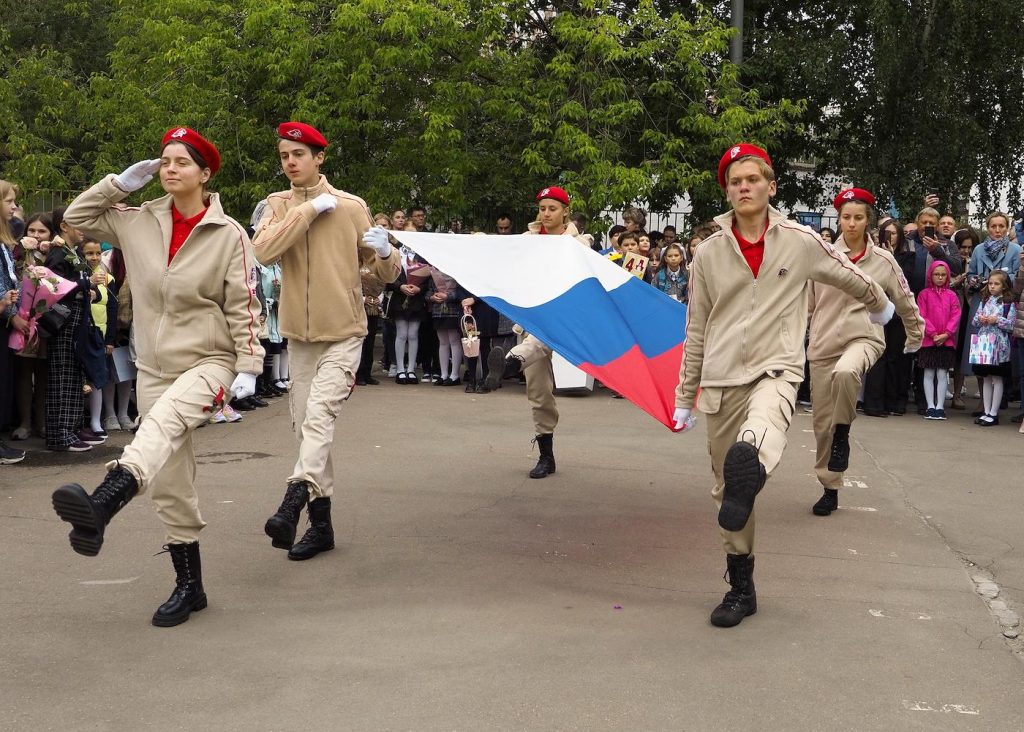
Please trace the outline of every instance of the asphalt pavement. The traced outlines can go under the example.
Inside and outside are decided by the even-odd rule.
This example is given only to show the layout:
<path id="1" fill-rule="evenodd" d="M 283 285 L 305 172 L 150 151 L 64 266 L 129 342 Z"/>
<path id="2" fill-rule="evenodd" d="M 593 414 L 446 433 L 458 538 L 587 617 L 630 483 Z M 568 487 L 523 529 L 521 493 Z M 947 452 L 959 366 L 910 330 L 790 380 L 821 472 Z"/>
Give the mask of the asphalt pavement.
<path id="1" fill-rule="evenodd" d="M 200 541 L 209 607 L 178 628 L 152 628 L 149 618 L 173 587 L 173 571 L 150 498 L 136 498 L 114 519 L 99 557 L 73 554 L 49 500 L 54 487 L 71 480 L 93 487 L 129 435 L 115 432 L 107 445 L 83 456 L 45 453 L 36 442 L 24 463 L 0 468 L 0 727 L 13 730 L 492 730 L 720 730 L 1024 730 L 1024 654 L 1014 617 L 1024 610 L 1021 480 L 1024 437 L 1012 426 L 977 428 L 963 412 L 942 423 L 913 417 L 861 418 L 853 425 L 851 467 L 838 512 L 824 519 L 809 512 L 820 492 L 813 477 L 811 416 L 798 409 L 784 460 L 759 498 L 756 582 L 759 612 L 731 630 L 711 627 L 707 616 L 726 591 L 703 421 L 692 434 L 674 435 L 632 405 L 605 392 L 558 398 L 562 418 L 555 436 L 556 475 L 530 481 L 532 425 L 523 387 L 513 384 L 489 395 L 466 395 L 460 387 L 386 384 L 359 388 L 340 415 L 333 454 L 338 486 L 333 505 L 338 549 L 306 562 L 290 562 L 261 531 L 279 501 L 296 453 L 285 399 L 234 424 L 208 426 L 196 433 L 201 507 L 208 524 Z"/>

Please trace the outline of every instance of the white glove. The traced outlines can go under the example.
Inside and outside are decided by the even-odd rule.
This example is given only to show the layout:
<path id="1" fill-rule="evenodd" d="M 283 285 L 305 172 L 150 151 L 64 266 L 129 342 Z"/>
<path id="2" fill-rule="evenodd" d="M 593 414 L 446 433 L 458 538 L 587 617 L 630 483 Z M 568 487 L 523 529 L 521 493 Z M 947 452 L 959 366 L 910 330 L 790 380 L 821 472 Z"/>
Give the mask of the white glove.
<path id="1" fill-rule="evenodd" d="M 389 240 L 389 234 L 382 226 L 375 226 L 366 231 L 363 235 L 363 239 L 364 243 L 372 247 L 380 258 L 386 258 L 391 255 L 392 247 Z"/>
<path id="2" fill-rule="evenodd" d="M 869 318 L 870 322 L 883 326 L 889 322 L 895 313 L 895 308 L 892 302 L 888 301 L 886 306 L 882 311 L 875 313 L 869 313 Z"/>
<path id="3" fill-rule="evenodd" d="M 311 202 L 318 214 L 321 214 L 328 211 L 333 211 L 337 205 L 337 200 L 334 195 L 327 193 L 323 193 L 314 198 Z"/>
<path id="4" fill-rule="evenodd" d="M 249 373 L 239 373 L 234 380 L 230 388 L 231 395 L 235 399 L 242 399 L 254 395 L 256 390 L 256 375 Z"/>
<path id="5" fill-rule="evenodd" d="M 696 425 L 696 417 L 691 414 L 691 409 L 681 408 L 676 408 L 674 412 L 673 419 L 675 423 L 674 427 L 677 432 L 682 433 L 689 431 Z"/>
<path id="6" fill-rule="evenodd" d="M 161 164 L 161 159 L 154 159 L 140 161 L 130 166 L 121 173 L 115 176 L 114 181 L 115 185 L 123 191 L 129 193 L 139 190 L 152 180 L 153 176 L 159 171 Z"/>

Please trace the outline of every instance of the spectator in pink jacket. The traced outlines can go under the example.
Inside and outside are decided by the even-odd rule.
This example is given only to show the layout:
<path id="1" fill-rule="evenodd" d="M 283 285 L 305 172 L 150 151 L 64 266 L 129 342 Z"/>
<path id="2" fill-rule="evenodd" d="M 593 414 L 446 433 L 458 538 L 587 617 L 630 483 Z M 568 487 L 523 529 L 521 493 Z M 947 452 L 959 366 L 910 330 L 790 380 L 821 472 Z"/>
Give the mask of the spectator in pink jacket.
<path id="1" fill-rule="evenodd" d="M 917 302 L 921 315 L 925 322 L 925 333 L 918 356 L 918 367 L 923 370 L 924 391 L 927 402 L 926 419 L 946 420 L 944 405 L 948 379 L 948 370 L 954 367 L 956 362 L 956 340 L 961 312 L 959 298 L 950 288 L 950 270 L 948 265 L 940 260 L 934 260 L 928 270 L 928 286 L 917 295 Z"/>

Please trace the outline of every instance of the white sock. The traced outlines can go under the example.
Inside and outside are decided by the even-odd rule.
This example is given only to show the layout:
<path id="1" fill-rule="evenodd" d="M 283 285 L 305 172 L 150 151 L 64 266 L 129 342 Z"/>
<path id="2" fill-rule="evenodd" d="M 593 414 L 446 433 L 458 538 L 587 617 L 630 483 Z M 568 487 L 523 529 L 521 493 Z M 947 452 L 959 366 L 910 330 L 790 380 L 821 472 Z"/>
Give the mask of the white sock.
<path id="1" fill-rule="evenodd" d="M 940 410 L 944 410 L 945 400 L 948 384 L 948 371 L 944 369 L 938 369 L 936 373 L 937 384 L 936 387 L 936 408 Z"/>
<path id="2" fill-rule="evenodd" d="M 1001 376 L 990 377 L 992 380 L 992 389 L 991 408 L 986 412 L 993 417 L 997 417 L 1000 409 L 1004 388 L 1004 383 Z"/>
<path id="3" fill-rule="evenodd" d="M 290 379 L 289 362 L 288 356 L 289 352 L 287 348 L 283 348 L 280 357 L 280 369 L 279 373 L 282 380 L 286 380 Z"/>
<path id="4" fill-rule="evenodd" d="M 441 377 L 443 379 L 449 378 L 449 366 L 451 359 L 451 350 L 449 342 L 443 337 L 445 333 L 438 333 L 441 337 L 438 352 Z"/>
<path id="5" fill-rule="evenodd" d="M 271 363 L 271 378 L 273 382 L 277 382 L 281 380 L 281 354 L 276 354 L 272 356 Z"/>
<path id="6" fill-rule="evenodd" d="M 993 387 L 993 377 L 984 377 L 982 383 L 982 392 L 983 410 L 986 415 L 991 414 L 990 409 L 992 401 Z"/>
<path id="7" fill-rule="evenodd" d="M 936 396 L 937 392 L 933 391 L 933 388 L 937 370 L 933 368 L 925 368 L 923 371 L 923 387 L 928 409 L 936 409 Z"/>
<path id="8" fill-rule="evenodd" d="M 461 369 L 463 356 L 461 337 L 460 332 L 452 329 L 449 333 L 450 348 L 452 356 L 452 360 L 451 377 L 454 379 L 459 377 Z"/>
<path id="9" fill-rule="evenodd" d="M 98 433 L 102 431 L 101 417 L 102 411 L 103 393 L 101 389 L 94 389 L 89 395 L 90 427 L 92 431 Z"/>

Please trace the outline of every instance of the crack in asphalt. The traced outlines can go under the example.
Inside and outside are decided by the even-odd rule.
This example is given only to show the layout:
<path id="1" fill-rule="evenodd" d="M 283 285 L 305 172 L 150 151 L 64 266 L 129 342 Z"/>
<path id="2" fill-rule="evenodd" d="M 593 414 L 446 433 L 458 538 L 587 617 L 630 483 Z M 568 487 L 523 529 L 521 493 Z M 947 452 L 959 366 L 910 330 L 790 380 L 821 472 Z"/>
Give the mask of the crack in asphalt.
<path id="1" fill-rule="evenodd" d="M 1012 604 L 1004 597 L 990 566 L 982 566 L 972 560 L 963 552 L 953 547 L 937 523 L 931 519 L 911 501 L 906 485 L 898 476 L 882 465 L 878 459 L 861 441 L 854 438 L 855 443 L 871 460 L 877 470 L 891 480 L 902 494 L 904 504 L 920 521 L 937 535 L 950 553 L 958 560 L 967 574 L 967 578 L 975 594 L 982 600 L 1000 631 L 1000 636 L 1011 653 L 1018 661 L 1024 663 L 1024 640 L 1019 636 L 1020 622 L 1012 627 L 1014 635 L 1010 636 L 1003 632 L 1004 624 L 1000 622 L 999 613 L 992 606 L 992 602 L 999 599 L 1008 610 L 1014 611 Z M 972 570 L 976 573 L 979 569 L 984 570 L 989 576 L 989 580 L 998 590 L 994 597 L 988 598 L 980 589 L 981 583 L 975 580 Z"/>

